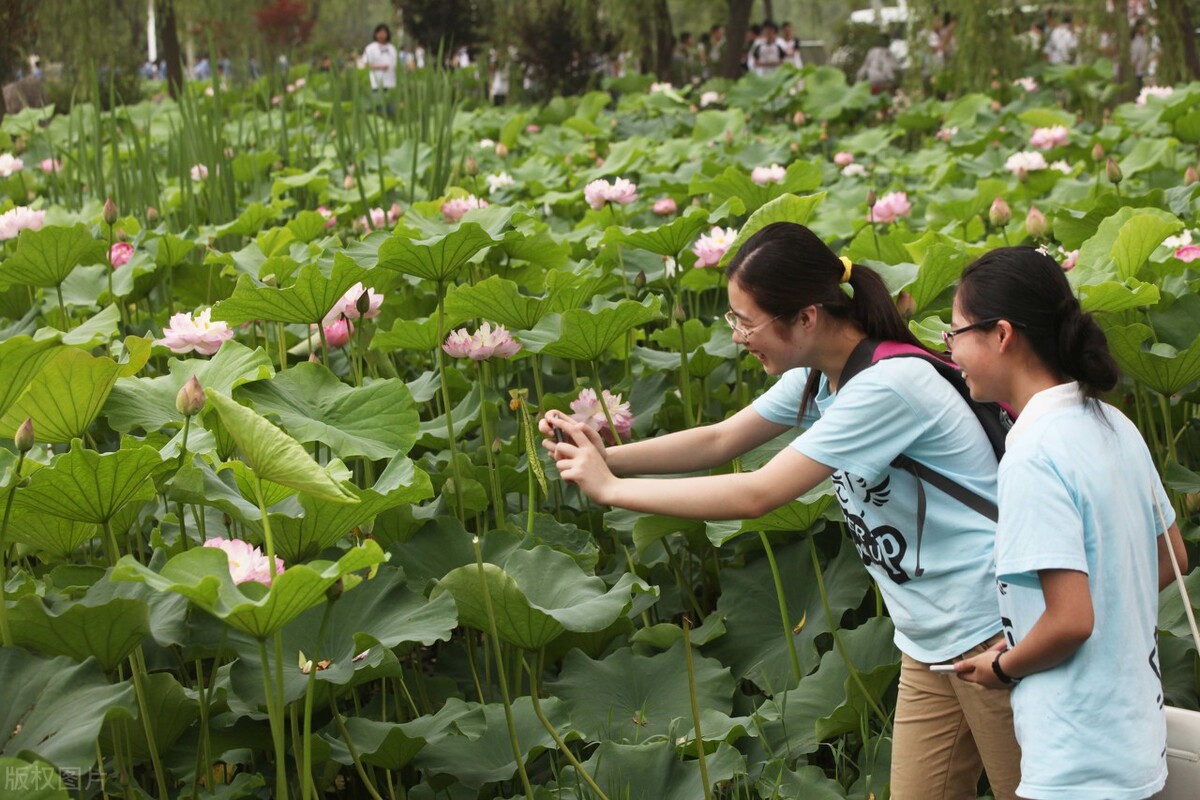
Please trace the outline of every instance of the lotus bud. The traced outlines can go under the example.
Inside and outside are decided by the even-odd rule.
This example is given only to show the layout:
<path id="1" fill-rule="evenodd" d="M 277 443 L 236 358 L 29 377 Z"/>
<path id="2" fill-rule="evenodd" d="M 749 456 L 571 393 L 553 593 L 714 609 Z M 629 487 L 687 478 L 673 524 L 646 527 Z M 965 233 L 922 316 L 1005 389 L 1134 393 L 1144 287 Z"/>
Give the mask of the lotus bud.
<path id="1" fill-rule="evenodd" d="M 732 130 L 727 129 L 724 134 L 724 140 L 727 145 L 732 145 L 734 138 Z"/>
<path id="2" fill-rule="evenodd" d="M 877 194 L 874 188 L 870 188 L 868 191 L 866 201 L 868 208 L 874 208 L 877 202 Z"/>
<path id="3" fill-rule="evenodd" d="M 467 175 L 474 176 L 478 173 L 478 165 L 473 156 L 468 155 L 466 159 L 464 168 Z"/>
<path id="4" fill-rule="evenodd" d="M 674 318 L 678 323 L 682 324 L 686 321 L 687 317 L 686 313 L 682 305 L 676 305 L 674 312 Z"/>
<path id="5" fill-rule="evenodd" d="M 502 158 L 507 158 L 508 154 L 508 147 L 502 142 L 498 142 L 495 147 L 495 153 L 498 157 Z"/>
<path id="6" fill-rule="evenodd" d="M 26 418 L 23 423 L 19 426 L 14 436 L 14 441 L 16 445 L 18 452 L 25 453 L 32 449 L 35 439 L 33 424 L 31 418 Z"/>
<path id="7" fill-rule="evenodd" d="M 1093 147 L 1091 153 L 1092 159 L 1097 163 L 1099 163 L 1105 159 L 1106 153 L 1104 148 L 1101 143 L 1097 142 Z"/>
<path id="8" fill-rule="evenodd" d="M 994 201 L 989 210 L 989 221 L 993 227 L 1002 227 L 1010 221 L 1012 216 L 1011 208 L 1002 197 L 997 196 Z"/>
<path id="9" fill-rule="evenodd" d="M 689 105 L 689 112 L 694 114 L 698 113 L 699 109 L 697 105 L 693 103 Z"/>
<path id="10" fill-rule="evenodd" d="M 1123 174 L 1119 166 L 1113 158 L 1109 157 L 1106 163 L 1106 173 L 1109 180 L 1115 184 L 1119 184 L 1123 178 Z"/>
<path id="11" fill-rule="evenodd" d="M 147 206 L 145 214 L 147 221 L 152 222 L 156 221 L 159 217 L 159 213 L 157 209 L 152 206 Z"/>
<path id="12" fill-rule="evenodd" d="M 646 275 L 644 270 L 640 270 L 638 274 L 635 276 L 634 283 L 635 288 L 640 289 L 644 287 L 647 281 Z"/>
<path id="13" fill-rule="evenodd" d="M 355 179 L 353 175 L 347 173 L 343 180 L 343 188 L 347 190 L 354 188 L 355 184 Z"/>
<path id="14" fill-rule="evenodd" d="M 896 300 L 896 305 L 898 310 L 903 317 L 907 318 L 912 316 L 916 309 L 915 304 L 915 299 L 910 293 L 901 291 Z"/>
<path id="15" fill-rule="evenodd" d="M 1200 181 L 1200 177 L 1195 166 L 1193 165 L 1189 165 L 1186 170 L 1184 176 L 1184 185 L 1190 186 Z"/>
<path id="16" fill-rule="evenodd" d="M 271 287 L 275 287 L 277 284 L 277 279 L 275 274 L 271 273 L 262 277 L 261 280 L 264 286 Z"/>
<path id="17" fill-rule="evenodd" d="M 1034 206 L 1031 206 L 1026 218 L 1025 225 L 1027 231 L 1032 238 L 1037 239 L 1044 237 L 1048 229 L 1048 223 L 1045 215 Z"/>
<path id="18" fill-rule="evenodd" d="M 806 116 L 802 110 L 797 110 L 794 114 L 792 119 L 793 123 L 796 127 L 800 127 L 806 124 Z"/>
<path id="19" fill-rule="evenodd" d="M 111 198 L 107 198 L 104 204 L 102 214 L 102 218 L 105 223 L 110 226 L 114 225 L 118 217 L 118 210 L 115 204 Z"/>
<path id="20" fill-rule="evenodd" d="M 360 316 L 364 316 L 370 311 L 371 301 L 370 295 L 371 289 L 364 289 L 359 295 L 355 303 L 355 307 Z"/>
<path id="21" fill-rule="evenodd" d="M 308 359 L 309 363 L 320 364 L 320 358 L 317 352 L 313 351 L 315 352 L 311 352 Z"/>
<path id="22" fill-rule="evenodd" d="M 199 412 L 204 406 L 206 401 L 206 394 L 194 374 L 177 393 L 176 402 L 176 409 L 187 418 Z"/>

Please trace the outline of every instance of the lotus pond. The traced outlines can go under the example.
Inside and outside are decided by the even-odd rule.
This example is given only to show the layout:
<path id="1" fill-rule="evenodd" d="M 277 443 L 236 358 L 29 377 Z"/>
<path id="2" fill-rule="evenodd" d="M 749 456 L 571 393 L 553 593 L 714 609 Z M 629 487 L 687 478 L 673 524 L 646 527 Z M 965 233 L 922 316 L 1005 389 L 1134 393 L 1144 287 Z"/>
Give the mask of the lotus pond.
<path id="1" fill-rule="evenodd" d="M 919 338 L 940 349 L 956 277 L 972 258 L 1004 243 L 1039 242 L 1064 263 L 1086 309 L 1098 313 L 1125 376 L 1111 399 L 1137 421 L 1158 460 L 1195 558 L 1200 483 L 1200 326 L 1197 155 L 1200 83 L 1157 92 L 1104 112 L 1107 78 L 1094 66 L 1055 70 L 984 95 L 883 106 L 836 70 L 812 67 L 683 90 L 631 79 L 602 91 L 533 108 L 469 108 L 448 76 L 418 73 L 401 82 L 393 118 L 377 111 L 353 77 L 294 73 L 287 88 L 191 85 L 184 98 L 100 111 L 89 105 L 8 115 L 0 127 L 0 578 L 0 765 L 5 797 L 645 798 L 886 798 L 898 657 L 887 617 L 826 488 L 759 519 L 712 524 L 597 507 L 558 480 L 533 427 L 541 412 L 560 408 L 624 441 L 723 419 L 761 391 L 767 378 L 731 341 L 721 267 L 750 233 L 775 220 L 805 222 L 841 253 L 882 273 Z M 1161 600 L 1160 647 L 1167 703 L 1200 705 L 1200 663 L 1176 592 Z M 779 441 L 723 469 L 753 470 L 784 444 Z M 1187 580 L 1200 599 L 1200 569 Z"/>

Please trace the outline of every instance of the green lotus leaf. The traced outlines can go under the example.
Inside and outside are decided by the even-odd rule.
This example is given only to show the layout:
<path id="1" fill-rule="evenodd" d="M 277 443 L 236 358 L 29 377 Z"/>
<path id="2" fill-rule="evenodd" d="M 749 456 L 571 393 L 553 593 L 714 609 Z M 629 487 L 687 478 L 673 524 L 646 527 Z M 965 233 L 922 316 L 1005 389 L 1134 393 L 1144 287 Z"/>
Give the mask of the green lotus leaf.
<path id="1" fill-rule="evenodd" d="M 560 312 L 571 309 L 585 308 L 596 296 L 607 293 L 611 287 L 619 286 L 619 281 L 612 274 L 578 274 L 562 270 L 549 272 L 546 278 L 547 290 L 549 297 L 549 311 Z"/>
<path id="2" fill-rule="evenodd" d="M 577 649 L 567 655 L 558 678 L 546 687 L 567 706 L 573 726 L 589 741 L 609 741 L 632 744 L 662 738 L 670 740 L 693 731 L 691 696 L 688 682 L 678 678 L 687 673 L 682 639 L 668 651 L 651 656 L 635 655 L 630 648 L 622 648 L 600 660 L 592 660 Z M 734 680 L 727 667 L 697 654 L 692 655 L 695 674 L 695 697 L 702 709 L 728 714 L 733 710 Z"/>
<path id="3" fill-rule="evenodd" d="M 301 517 L 282 514 L 271 516 L 275 546 L 278 554 L 289 563 L 310 559 L 355 531 L 357 527 L 370 523 L 381 512 L 401 505 L 414 504 L 433 496 L 434 492 L 428 474 L 418 468 L 408 458 L 394 458 L 371 489 L 348 488 L 360 501 L 356 504 L 336 502 L 302 494 L 299 501 L 305 512 Z"/>
<path id="4" fill-rule="evenodd" d="M 1200 378 L 1200 334 L 1195 339 L 1189 348 L 1182 350 L 1160 342 L 1147 349 L 1142 346 L 1154 337 L 1154 331 L 1147 325 L 1136 323 L 1131 325 L 1107 327 L 1106 332 L 1110 350 L 1123 371 L 1161 394 L 1169 396 L 1181 391 Z"/>
<path id="5" fill-rule="evenodd" d="M 400 770 L 409 764 L 426 743 L 421 737 L 409 737 L 404 731 L 404 725 L 400 723 L 383 722 L 363 717 L 354 716 L 345 720 L 345 725 L 358 756 L 365 763 L 388 770 Z M 354 764 L 354 759 L 344 740 L 335 732 L 321 735 L 330 748 L 330 760 L 348 766 Z"/>
<path id="6" fill-rule="evenodd" d="M 248 594 L 232 582 L 227 555 L 220 549 L 209 547 L 197 547 L 174 556 L 157 572 L 139 563 L 130 556 L 124 556 L 113 569 L 112 580 L 142 581 L 159 591 L 177 593 L 233 627 L 259 639 L 265 639 L 308 609 L 325 601 L 327 589 L 340 579 L 345 580 L 347 589 L 354 585 L 350 573 L 370 568 L 384 561 L 386 556 L 372 540 L 351 549 L 336 562 L 320 561 L 290 566 L 275 577 L 271 587 L 264 592 L 259 584 L 250 585 Z"/>
<path id="7" fill-rule="evenodd" d="M 520 333 L 519 339 L 529 350 L 549 355 L 586 361 L 599 358 L 630 330 L 660 317 L 661 296 L 651 295 L 641 302 L 622 300 L 618 302 L 598 301 L 590 309 L 580 308 L 567 310 L 560 314 L 548 314 L 534 329 Z"/>
<path id="8" fill-rule="evenodd" d="M 450 279 L 475 255 L 500 241 L 478 223 L 463 221 L 456 230 L 419 240 L 414 240 L 402 235 L 394 235 L 380 244 L 378 267 L 434 281 L 442 282 Z"/>
<path id="9" fill-rule="evenodd" d="M 1031 127 L 1046 127 L 1063 126 L 1069 128 L 1073 127 L 1075 123 L 1074 117 L 1066 113 L 1061 109 L 1047 108 L 1042 107 L 1029 109 L 1018 114 L 1017 118 Z"/>
<path id="10" fill-rule="evenodd" d="M 1082 295 L 1081 304 L 1082 310 L 1089 313 L 1100 312 L 1117 312 L 1157 304 L 1162 297 L 1157 285 L 1140 281 L 1132 277 L 1122 283 L 1111 281 L 1079 287 Z"/>
<path id="11" fill-rule="evenodd" d="M 847 796 L 846 791 L 838 781 L 826 776 L 824 769 L 814 765 L 806 765 L 794 770 L 789 769 L 786 764 L 779 762 L 777 766 L 768 765 L 764 770 L 763 788 L 769 790 L 772 796 L 781 800 L 844 800 Z"/>
<path id="12" fill-rule="evenodd" d="M 337 502 L 357 503 L 357 498 L 332 478 L 309 454 L 299 443 L 257 413 L 222 394 L 213 391 L 207 393 L 208 402 L 219 414 L 222 425 L 237 444 L 239 450 L 258 478 L 271 481 L 303 493 Z"/>
<path id="13" fill-rule="evenodd" d="M 838 143 L 838 149 L 856 154 L 862 154 L 870 156 L 877 156 L 889 146 L 892 140 L 903 134 L 898 130 L 885 125 L 878 127 L 865 127 L 853 135 L 840 139 Z"/>
<path id="14" fill-rule="evenodd" d="M 110 304 L 102 310 L 68 332 L 63 333 L 60 340 L 63 344 L 75 346 L 87 351 L 106 343 L 117 337 L 119 330 L 120 315 L 116 306 Z"/>
<path id="15" fill-rule="evenodd" d="M 50 655 L 66 655 L 79 662 L 94 656 L 106 672 L 115 669 L 149 633 L 149 608 L 144 600 L 127 597 L 99 596 L 93 591 L 76 601 L 66 600 L 48 605 L 39 596 L 27 595 L 19 599 L 9 611 L 15 644 Z"/>
<path id="16" fill-rule="evenodd" d="M 906 287 L 913 299 L 916 312 L 922 311 L 955 281 L 959 279 L 969 259 L 960 243 L 942 234 L 930 232 L 916 242 L 909 243 L 905 247 L 921 265 L 916 281 Z"/>
<path id="17" fill-rule="evenodd" d="M 516 550 L 505 559 L 504 568 L 485 562 L 483 570 L 501 640 L 529 650 L 538 650 L 565 631 L 594 632 L 605 629 L 630 608 L 633 588 L 645 585 L 631 573 L 625 573 L 610 590 L 601 578 L 586 575 L 570 557 L 543 545 L 530 550 Z M 489 628 L 478 565 L 468 564 L 447 573 L 433 589 L 432 598 L 449 591 L 454 597 L 462 624 L 485 631 Z"/>
<path id="18" fill-rule="evenodd" d="M 48 287 L 59 286 L 77 266 L 105 263 L 107 250 L 104 243 L 94 238 L 85 225 L 78 223 L 70 227 L 50 225 L 38 230 L 22 230 L 18 236 L 16 250 L 11 257 L 0 263 L 0 283 Z"/>
<path id="19" fill-rule="evenodd" d="M 607 795 L 625 800 L 694 800 L 706 796 L 698 762 L 690 758 L 683 760 L 672 742 L 658 742 L 641 745 L 606 742 L 600 744 L 592 756 L 583 766 Z M 745 757 L 730 745 L 722 743 L 715 752 L 707 755 L 706 766 L 709 781 L 714 784 L 725 782 L 746 772 Z M 574 785 L 580 779 L 570 776 L 570 770 L 564 770 L 565 776 L 559 781 L 564 785 Z"/>
<path id="20" fill-rule="evenodd" d="M 0 648 L 0 711 L 0 758 L 42 759 L 60 769 L 76 769 L 86 773 L 96 762 L 96 739 L 107 719 L 119 716 L 131 718 L 135 708 L 133 685 L 128 682 L 111 684 L 96 662 L 90 659 L 79 665 L 66 656 L 48 659 L 35 656 L 18 647 Z"/>
<path id="21" fill-rule="evenodd" d="M 184 463 L 167 482 L 167 496 L 172 502 L 214 507 L 251 529 L 256 534 L 261 534 L 261 514 L 255 501 L 247 500 L 237 483 L 233 472 L 228 470 L 217 472 L 203 459 Z"/>
<path id="22" fill-rule="evenodd" d="M 714 546 L 722 546 L 732 539 L 749 532 L 770 531 L 784 531 L 803 532 L 811 528 L 833 505 L 833 496 L 831 483 L 823 483 L 799 498 L 770 512 L 762 517 L 753 520 L 710 522 L 706 524 L 708 538 Z"/>
<path id="23" fill-rule="evenodd" d="M 65 348 L 55 353 L 0 418 L 0 436 L 11 437 L 26 418 L 32 418 L 37 439 L 44 442 L 66 442 L 83 435 L 99 413 L 120 373 L 120 366 L 111 358 L 93 356 L 80 348 Z"/>
<path id="24" fill-rule="evenodd" d="M 709 216 L 706 210 L 697 206 L 691 206 L 686 209 L 682 215 L 667 223 L 654 228 L 637 230 L 633 229 L 609 228 L 602 240 L 605 245 L 622 243 L 663 256 L 676 257 L 691 245 L 699 234 L 710 227 Z"/>
<path id="25" fill-rule="evenodd" d="M 28 485 L 16 493 L 13 506 L 81 522 L 101 524 L 112 519 L 127 503 L 148 500 L 154 496 L 154 486 L 150 476 L 164 464 L 157 451 L 147 446 L 132 447 L 102 455 L 84 447 L 81 441 L 77 439 L 72 442 L 70 451 L 58 457 L 52 465 L 34 472 Z"/>
<path id="26" fill-rule="evenodd" d="M 372 338 L 369 349 L 390 352 L 398 350 L 411 350 L 428 353 L 437 349 L 443 343 L 438 337 L 438 321 L 436 315 L 422 320 L 397 319 L 391 331 L 377 331 Z M 444 335 L 448 335 L 451 330 L 469 317 L 457 313 L 447 313 L 443 321 Z"/>
<path id="27" fill-rule="evenodd" d="M 98 524 L 68 519 L 23 508 L 14 509 L 6 539 L 21 543 L 37 550 L 45 551 L 55 558 L 65 559 L 85 543 L 100 535 L 100 528 Z"/>
<path id="28" fill-rule="evenodd" d="M 705 653 L 730 666 L 734 673 L 773 693 L 792 686 L 795 682 L 778 612 L 778 602 L 769 565 L 765 558 L 760 558 L 739 569 L 722 571 L 722 593 L 716 612 L 725 616 L 726 634 L 704 649 Z M 802 672 L 807 674 L 818 662 L 815 638 L 829 631 L 824 608 L 815 579 L 807 542 L 802 539 L 786 547 L 774 549 L 780 573 L 784 578 L 783 584 L 789 622 L 793 626 L 804 625 L 790 637 L 799 659 Z M 837 556 L 824 567 L 823 574 L 834 621 L 839 620 L 847 609 L 858 607 L 870 583 L 852 544 L 843 544 Z"/>
<path id="29" fill-rule="evenodd" d="M 160 752 L 167 752 L 198 719 L 200 714 L 198 701 L 168 672 L 151 672 L 144 677 L 145 696 L 147 715 L 150 719 L 156 746 Z M 149 760 L 150 754 L 143 724 L 127 725 L 131 755 L 136 758 Z M 112 749 L 111 737 L 106 732 L 101 737 L 101 744 L 107 753 Z"/>
<path id="30" fill-rule="evenodd" d="M 278 227 L 261 231 L 255 238 L 255 242 L 264 255 L 268 259 L 286 254 L 290 244 L 296 239 L 292 231 L 285 227 Z"/>
<path id="31" fill-rule="evenodd" d="M 275 375 L 273 379 L 260 381 L 241 387 L 237 393 L 240 398 L 250 400 L 258 413 L 275 415 L 292 437 L 303 443 L 320 441 L 340 457 L 363 456 L 373 460 L 389 459 L 407 453 L 416 441 L 419 416 L 410 392 L 401 379 L 376 379 L 361 387 L 347 386 L 324 365 L 305 362 Z"/>
<path id="32" fill-rule="evenodd" d="M 389 551 L 393 562 L 402 567 L 411 587 L 424 592 L 456 568 L 475 565 L 473 537 L 456 517 L 440 516 L 427 522 L 401 544 L 394 545 Z M 523 538 L 513 530 L 501 528 L 489 532 L 480 541 L 484 561 L 498 565 L 503 563 L 513 551 L 522 546 Z"/>
<path id="33" fill-rule="evenodd" d="M 1174 215 L 1160 209 L 1123 207 L 1102 221 L 1094 234 L 1082 244 L 1075 269 L 1067 274 L 1073 286 L 1097 284 L 1116 278 L 1120 280 L 1135 277 L 1145 264 L 1147 258 L 1164 239 L 1183 228 L 1182 222 Z"/>
<path id="34" fill-rule="evenodd" d="M 570 252 L 570 246 L 556 238 L 543 222 L 523 228 L 507 231 L 498 247 L 511 259 L 524 261 L 545 269 L 559 269 L 566 265 Z"/>
<path id="35" fill-rule="evenodd" d="M 867 700 L 851 677 L 846 662 L 836 649 L 824 654 L 816 671 L 802 680 L 798 686 L 767 701 L 756 712 L 760 734 L 771 752 L 787 752 L 794 755 L 815 752 L 825 739 L 850 730 L 858 730 L 867 711 Z M 841 637 L 848 656 L 876 702 L 898 675 L 900 655 L 892 640 L 894 629 L 889 619 L 877 617 L 852 630 L 842 630 Z"/>
<path id="36" fill-rule="evenodd" d="M 367 273 L 341 252 L 334 254 L 334 262 L 331 274 L 326 277 L 317 263 L 302 267 L 293 285 L 285 288 L 277 288 L 258 285 L 249 275 L 241 275 L 231 297 L 214 305 L 211 318 L 235 324 L 263 320 L 307 324 L 318 324 L 335 304 L 355 282 L 362 281 Z"/>
<path id="37" fill-rule="evenodd" d="M 532 297 L 522 293 L 519 286 L 515 282 L 496 276 L 492 276 L 477 284 L 458 286 L 451 289 L 447 295 L 445 303 L 446 313 L 452 318 L 460 320 L 476 318 L 504 325 L 511 329 L 518 330 L 533 328 L 548 310 L 549 300 L 545 298 Z"/>
<path id="38" fill-rule="evenodd" d="M 718 177 L 709 179 L 694 178 L 688 188 L 691 195 L 711 194 L 711 205 L 717 206 L 735 199 L 743 203 L 745 212 L 752 214 L 764 206 L 784 195 L 813 191 L 821 185 L 821 170 L 819 166 L 805 161 L 795 161 L 788 167 L 783 182 L 760 185 L 752 180 L 748 171 L 738 166 L 730 166 Z"/>
<path id="39" fill-rule="evenodd" d="M 243 498 L 252 503 L 257 504 L 257 492 L 261 491 L 263 504 L 267 509 L 296 494 L 296 490 L 278 483 L 258 477 L 255 473 L 246 463 L 236 460 L 220 463 L 217 469 L 218 474 L 228 471 L 232 474 L 236 486 Z"/>
<path id="40" fill-rule="evenodd" d="M 0 414 L 5 413 L 34 378 L 62 347 L 58 338 L 35 339 L 22 335 L 0 342 L 0 373 L 5 377 L 0 383 Z"/>
<path id="41" fill-rule="evenodd" d="M 516 772 L 517 767 L 502 705 L 496 703 L 476 708 L 475 714 L 482 716 L 484 727 L 477 737 L 453 733 L 438 740 L 429 742 L 416 756 L 415 763 L 418 768 L 432 775 L 450 775 L 469 789 L 477 790 L 485 784 L 511 779 Z M 554 746 L 553 740 L 534 714 L 530 697 L 517 697 L 512 704 L 515 731 L 520 744 L 523 758 L 527 760 L 544 750 Z M 562 731 L 570 725 L 566 711 L 560 701 L 550 698 L 540 703 L 543 712 L 557 730 Z"/>
<path id="42" fill-rule="evenodd" d="M 1164 472 L 1164 483 L 1175 491 L 1183 493 L 1195 493 L 1200 492 L 1200 474 L 1192 471 L 1175 461 L 1167 462 Z"/>
<path id="43" fill-rule="evenodd" d="M 728 265 L 741 247 L 751 236 L 763 228 L 775 222 L 790 222 L 805 225 L 816 208 L 827 197 L 825 192 L 803 196 L 792 194 L 784 194 L 763 205 L 755 211 L 741 228 L 737 237 L 727 250 L 719 263 L 722 268 Z"/>
<path id="44" fill-rule="evenodd" d="M 1119 165 L 1123 174 L 1128 177 L 1170 163 L 1171 152 L 1178 146 L 1179 142 L 1171 138 L 1143 137 L 1137 139 L 1131 151 L 1120 160 Z"/>
<path id="45" fill-rule="evenodd" d="M 196 241 L 182 238 L 171 234 L 166 234 L 148 241 L 146 248 L 153 253 L 155 264 L 160 267 L 172 268 L 186 263 L 199 244 Z"/>
<path id="46" fill-rule="evenodd" d="M 267 224 L 278 218 L 282 209 L 279 203 L 274 203 L 269 207 L 257 201 L 249 205 L 236 219 L 224 225 L 220 226 L 217 230 L 221 235 L 232 234 L 241 236 L 252 237 Z"/>
<path id="47" fill-rule="evenodd" d="M 119 378 L 103 408 L 108 425 L 125 433 L 137 429 L 152 432 L 171 426 L 182 426 L 184 417 L 175 407 L 176 396 L 191 377 L 195 376 L 205 390 L 226 394 L 242 384 L 270 378 L 274 374 L 269 357 L 261 348 L 251 349 L 233 339 L 225 343 L 211 359 L 191 358 L 171 358 L 168 363 L 168 375 L 152 378 Z M 193 433 L 198 420 L 193 419 Z"/>

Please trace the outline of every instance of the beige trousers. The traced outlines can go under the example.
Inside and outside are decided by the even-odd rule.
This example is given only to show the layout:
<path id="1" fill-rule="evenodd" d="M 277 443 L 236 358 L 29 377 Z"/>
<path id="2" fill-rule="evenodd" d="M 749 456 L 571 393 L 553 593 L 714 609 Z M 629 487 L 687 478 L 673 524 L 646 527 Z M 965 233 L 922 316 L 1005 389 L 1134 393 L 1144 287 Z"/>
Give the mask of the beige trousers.
<path id="1" fill-rule="evenodd" d="M 1009 691 L 993 690 L 960 680 L 956 676 L 930 672 L 927 665 L 903 655 L 897 707 L 895 717 L 891 777 L 891 800 L 975 800 L 980 774 L 986 770 L 995 800 L 1015 800 L 1020 777 L 1020 749 L 1015 737 Z M 999 640 L 999 635 L 967 651 L 960 658 L 978 654 Z"/>

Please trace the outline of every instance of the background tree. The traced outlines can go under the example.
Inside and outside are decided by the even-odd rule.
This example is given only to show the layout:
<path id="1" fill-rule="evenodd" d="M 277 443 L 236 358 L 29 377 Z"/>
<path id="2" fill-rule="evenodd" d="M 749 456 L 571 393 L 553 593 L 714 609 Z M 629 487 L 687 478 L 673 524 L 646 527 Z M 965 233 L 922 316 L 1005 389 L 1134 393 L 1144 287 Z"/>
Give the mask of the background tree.
<path id="1" fill-rule="evenodd" d="M 21 68 L 27 51 L 32 45 L 36 37 L 38 17 L 35 13 L 36 0 L 5 0 L 0 6 L 0 30 L 4 30 L 5 36 L 0 38 L 0 86 L 10 82 Z M 0 119 L 4 117 L 5 107 L 2 94 L 0 94 Z"/>
<path id="2" fill-rule="evenodd" d="M 406 34 L 421 45 L 432 55 L 441 45 L 447 54 L 461 46 L 474 47 L 487 38 L 493 19 L 493 3 L 479 0 L 395 0 L 395 6 L 401 17 Z M 525 3 L 510 3 L 515 7 Z"/>
<path id="3" fill-rule="evenodd" d="M 1161 39 L 1162 46 L 1158 61 L 1157 79 L 1162 83 L 1170 84 L 1178 82 L 1200 79 L 1200 56 L 1197 51 L 1195 25 L 1199 18 L 1195 4 L 1192 0 L 1158 0 L 1157 21 L 1157 32 Z"/>

